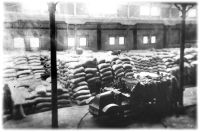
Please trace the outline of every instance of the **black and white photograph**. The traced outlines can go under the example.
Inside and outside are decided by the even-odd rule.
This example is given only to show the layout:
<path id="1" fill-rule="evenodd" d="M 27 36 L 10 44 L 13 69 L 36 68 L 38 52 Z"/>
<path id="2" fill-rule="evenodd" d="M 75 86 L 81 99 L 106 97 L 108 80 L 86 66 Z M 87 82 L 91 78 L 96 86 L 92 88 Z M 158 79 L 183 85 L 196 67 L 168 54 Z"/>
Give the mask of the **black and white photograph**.
<path id="1" fill-rule="evenodd" d="M 2 24 L 0 29 L 1 35 L 1 73 L 2 124 L 2 130 L 25 130 L 23 129 L 66 130 L 86 130 L 95 129 L 102 130 L 106 129 L 123 130 L 141 130 L 145 129 L 150 130 L 158 129 L 165 130 L 198 130 L 198 103 L 197 98 L 198 78 L 198 1 L 181 1 L 117 0 L 3 0 L 1 3 L 1 20 Z"/>

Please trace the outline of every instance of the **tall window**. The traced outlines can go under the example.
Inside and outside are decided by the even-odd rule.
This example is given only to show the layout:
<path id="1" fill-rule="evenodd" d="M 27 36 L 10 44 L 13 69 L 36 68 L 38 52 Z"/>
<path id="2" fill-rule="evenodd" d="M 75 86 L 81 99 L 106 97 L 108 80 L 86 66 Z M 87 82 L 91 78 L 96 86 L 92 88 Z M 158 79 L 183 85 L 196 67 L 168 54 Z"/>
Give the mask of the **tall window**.
<path id="1" fill-rule="evenodd" d="M 25 46 L 24 39 L 20 37 L 16 37 L 18 38 L 14 38 L 14 48 L 25 48 Z"/>
<path id="2" fill-rule="evenodd" d="M 110 45 L 114 45 L 115 43 L 115 37 L 109 37 L 109 43 Z"/>
<path id="3" fill-rule="evenodd" d="M 190 9 L 188 12 L 188 17 L 196 17 L 196 10 L 194 9 Z"/>
<path id="4" fill-rule="evenodd" d="M 149 5 L 143 5 L 145 6 L 140 6 L 140 15 L 143 16 L 159 16 L 160 14 L 160 8 L 155 6 L 149 6 L 151 5 L 147 6 Z"/>
<path id="5" fill-rule="evenodd" d="M 150 6 L 144 5 L 146 6 L 140 6 L 140 15 L 145 16 L 149 16 L 150 14 Z"/>
<path id="6" fill-rule="evenodd" d="M 30 47 L 33 48 L 39 48 L 40 46 L 39 42 L 39 38 L 32 37 L 31 39 L 30 37 Z"/>
<path id="7" fill-rule="evenodd" d="M 75 39 L 71 37 L 69 37 L 68 40 L 68 46 L 71 47 L 75 46 Z"/>
<path id="8" fill-rule="evenodd" d="M 81 37 L 80 40 L 80 46 L 86 46 L 87 45 L 87 41 L 86 37 Z"/>
<path id="9" fill-rule="evenodd" d="M 156 43 L 156 36 L 151 36 L 151 42 L 152 44 Z"/>
<path id="10" fill-rule="evenodd" d="M 151 16 L 159 16 L 160 14 L 160 9 L 157 7 L 151 7 Z"/>
<path id="11" fill-rule="evenodd" d="M 148 36 L 143 36 L 143 44 L 148 44 Z"/>
<path id="12" fill-rule="evenodd" d="M 124 45 L 125 41 L 124 37 L 119 37 L 119 45 Z"/>

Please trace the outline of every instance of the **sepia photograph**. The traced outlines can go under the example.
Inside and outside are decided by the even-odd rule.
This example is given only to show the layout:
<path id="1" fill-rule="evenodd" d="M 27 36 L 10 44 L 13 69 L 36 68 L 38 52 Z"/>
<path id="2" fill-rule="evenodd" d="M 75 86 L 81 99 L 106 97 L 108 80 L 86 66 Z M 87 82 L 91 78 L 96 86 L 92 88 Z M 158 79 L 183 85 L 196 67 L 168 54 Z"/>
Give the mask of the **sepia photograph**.
<path id="1" fill-rule="evenodd" d="M 1 60 L 2 118 L 2 130 L 45 129 L 55 130 L 65 129 L 80 130 L 89 129 L 96 129 L 100 130 L 109 129 L 142 129 L 155 130 L 153 129 L 197 130 L 198 126 L 197 90 L 198 84 L 198 1 L 171 1 L 102 0 L 4 0 L 1 2 L 2 12 L 2 28 L 1 33 L 2 42 L 1 46 L 2 50 Z"/>

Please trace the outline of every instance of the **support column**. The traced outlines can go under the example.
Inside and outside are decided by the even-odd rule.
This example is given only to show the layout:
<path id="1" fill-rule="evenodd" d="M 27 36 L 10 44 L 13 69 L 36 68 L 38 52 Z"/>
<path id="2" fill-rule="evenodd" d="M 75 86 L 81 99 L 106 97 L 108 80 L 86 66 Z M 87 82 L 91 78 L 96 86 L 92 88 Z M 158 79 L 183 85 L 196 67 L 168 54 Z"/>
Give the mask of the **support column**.
<path id="1" fill-rule="evenodd" d="M 133 31 L 133 40 L 134 38 L 133 45 L 133 49 L 137 49 L 137 25 L 135 25 L 135 27 Z"/>
<path id="2" fill-rule="evenodd" d="M 176 6 L 178 10 L 182 13 L 181 28 L 181 37 L 180 52 L 180 60 L 179 67 L 180 65 L 180 70 L 179 77 L 180 75 L 180 80 L 179 97 L 178 95 L 179 99 L 178 97 L 179 105 L 181 107 L 183 107 L 183 99 L 184 83 L 184 57 L 185 41 L 185 25 L 186 13 L 195 5 L 197 4 L 195 3 L 175 3 L 174 5 Z"/>
<path id="3" fill-rule="evenodd" d="M 52 128 L 58 128 L 58 119 L 57 102 L 57 72 L 56 55 L 57 44 L 56 39 L 56 30 L 55 15 L 56 7 L 56 3 L 49 3 L 48 7 L 49 9 L 50 28 L 50 41 L 51 57 L 51 74 L 52 86 L 51 91 L 52 95 L 51 99 L 52 105 Z"/>
<path id="4" fill-rule="evenodd" d="M 185 41 L 185 25 L 186 9 L 186 5 L 182 5 L 182 20 L 181 25 L 182 23 L 181 28 L 181 32 L 182 30 L 181 35 L 182 33 L 181 37 L 181 41 L 180 54 L 180 94 L 181 92 L 180 99 L 180 106 L 183 106 L 183 99 L 184 83 L 184 57 Z"/>
<path id="5" fill-rule="evenodd" d="M 97 50 L 101 50 L 102 49 L 101 40 L 101 24 L 98 24 L 97 27 Z"/>
<path id="6" fill-rule="evenodd" d="M 163 26 L 163 32 L 164 30 L 163 35 L 163 48 L 166 48 L 167 46 L 167 31 L 168 29 L 166 25 Z"/>

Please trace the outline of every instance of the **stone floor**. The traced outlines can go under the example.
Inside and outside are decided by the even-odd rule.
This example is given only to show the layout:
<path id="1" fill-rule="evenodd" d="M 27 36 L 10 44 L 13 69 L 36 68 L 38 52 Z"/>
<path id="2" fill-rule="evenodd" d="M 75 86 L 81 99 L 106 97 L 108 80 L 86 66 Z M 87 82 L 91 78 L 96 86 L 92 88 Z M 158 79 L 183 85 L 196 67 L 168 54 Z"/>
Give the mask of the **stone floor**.
<path id="1" fill-rule="evenodd" d="M 152 118 L 141 119 L 133 120 L 126 120 L 119 123 L 114 123 L 114 126 L 113 124 L 105 123 L 100 122 L 93 117 L 90 113 L 87 114 L 84 119 L 80 122 L 81 118 L 88 112 L 88 106 L 75 106 L 66 108 L 62 108 L 58 110 L 59 128 L 64 128 L 75 129 L 79 127 L 80 128 L 157 128 L 191 128 L 196 128 L 196 108 L 196 98 L 197 100 L 196 93 L 196 88 L 194 87 L 189 87 L 191 88 L 186 88 L 184 92 L 184 105 L 185 107 L 182 114 L 178 116 L 174 115 L 165 118 L 161 120 L 155 120 Z M 19 129 L 17 128 L 25 129 L 30 128 L 28 129 L 47 128 L 51 128 L 51 111 L 46 111 L 48 112 L 44 112 L 27 116 L 26 118 L 19 120 L 10 120 L 4 123 L 3 126 L 6 129 Z"/>

